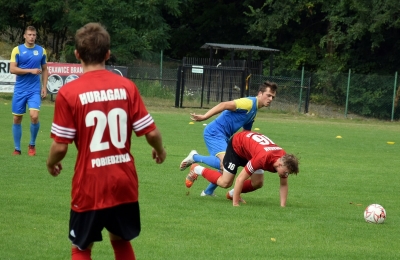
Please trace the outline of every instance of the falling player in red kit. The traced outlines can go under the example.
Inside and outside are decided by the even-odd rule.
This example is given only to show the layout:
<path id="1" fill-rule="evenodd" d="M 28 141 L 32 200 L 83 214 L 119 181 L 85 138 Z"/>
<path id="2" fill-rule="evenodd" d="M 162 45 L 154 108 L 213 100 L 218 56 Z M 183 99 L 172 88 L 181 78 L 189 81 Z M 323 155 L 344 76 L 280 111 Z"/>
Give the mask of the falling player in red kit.
<path id="1" fill-rule="evenodd" d="M 229 142 L 223 162 L 223 173 L 203 167 L 197 164 L 193 164 L 190 169 L 190 172 L 186 178 L 186 185 L 189 189 L 200 174 L 209 181 L 223 188 L 228 188 L 232 186 L 238 167 L 243 166 L 244 167 L 236 179 L 234 189 L 227 193 L 227 198 L 233 200 L 233 206 L 239 206 L 239 202 L 245 202 L 241 199 L 240 194 L 253 191 L 262 187 L 264 180 L 264 171 L 277 172 L 280 178 L 280 205 L 285 208 L 288 192 L 288 182 L 287 178 L 289 174 L 297 174 L 299 171 L 298 164 L 298 160 L 294 155 L 286 153 L 282 148 L 278 146 L 269 138 L 259 133 L 248 131 L 243 131 L 234 135 Z"/>
<path id="2" fill-rule="evenodd" d="M 53 140 L 47 162 L 47 169 L 51 175 L 58 176 L 62 168 L 61 161 L 67 153 L 68 145 L 74 142 L 78 151 L 72 185 L 72 196 L 69 229 L 69 237 L 72 243 L 72 260 L 79 260 L 91 259 L 91 250 L 94 242 L 102 240 L 102 231 L 105 227 L 108 231 L 116 260 L 129 260 L 136 259 L 130 240 L 138 236 L 140 232 L 140 215 L 138 199 L 138 179 L 135 167 L 134 159 L 130 152 L 132 131 L 138 136 L 145 136 L 147 141 L 152 148 L 152 156 L 156 163 L 163 163 L 167 155 L 162 144 L 162 137 L 153 120 L 147 110 L 134 83 L 127 79 L 106 70 L 105 62 L 110 56 L 110 37 L 107 31 L 98 23 L 89 23 L 78 30 L 75 36 L 76 58 L 81 61 L 84 73 L 81 77 L 63 86 L 58 93 L 56 99 L 54 117 L 51 129 L 51 136 Z"/>

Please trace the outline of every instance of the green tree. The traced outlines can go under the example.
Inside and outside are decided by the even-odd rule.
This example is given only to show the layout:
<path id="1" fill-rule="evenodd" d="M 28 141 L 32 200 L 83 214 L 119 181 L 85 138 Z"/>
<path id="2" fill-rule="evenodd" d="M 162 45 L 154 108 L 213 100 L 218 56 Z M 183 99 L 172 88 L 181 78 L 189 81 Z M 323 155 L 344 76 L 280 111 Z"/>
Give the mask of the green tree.
<path id="1" fill-rule="evenodd" d="M 20 0 L 0 0 L 0 4 L 2 7 L 0 10 L 0 31 L 5 39 L 12 43 L 19 44 L 24 41 L 23 37 L 24 29 L 29 25 L 33 25 L 37 30 L 37 43 L 45 47 L 48 51 L 49 60 L 58 60 L 61 49 L 62 49 L 67 36 L 66 7 L 66 1 L 50 0 L 46 1 L 42 0 L 28 2 Z"/>
<path id="2" fill-rule="evenodd" d="M 245 20 L 249 18 L 243 13 L 247 8 L 243 1 L 221 0 L 193 0 L 185 4 L 180 6 L 182 14 L 180 17 L 173 17 L 165 15 L 167 21 L 172 28 L 170 41 L 172 48 L 164 53 L 176 59 L 181 59 L 186 56 L 197 57 L 209 57 L 209 53 L 200 47 L 206 43 L 244 44 L 249 43 Z M 213 57 L 220 58 L 231 55 L 227 52 L 220 51 Z M 261 42 L 252 41 L 252 45 L 256 45 Z"/>
<path id="3" fill-rule="evenodd" d="M 80 27 L 88 22 L 100 22 L 106 27 L 110 34 L 112 41 L 111 51 L 119 64 L 128 64 L 136 57 L 146 57 L 153 51 L 159 52 L 161 50 L 169 48 L 170 27 L 165 21 L 163 17 L 163 12 L 175 16 L 180 15 L 179 5 L 185 1 L 177 0 L 170 0 L 166 1 L 158 0 L 94 0 L 69 0 L 69 16 L 68 20 L 70 24 L 69 30 L 71 35 Z"/>
<path id="4" fill-rule="evenodd" d="M 302 64 L 306 65 L 308 70 L 314 71 L 323 70 L 330 72 L 344 72 L 350 68 L 362 73 L 380 72 L 397 69 L 398 63 L 396 58 L 399 53 L 399 45 L 400 9 L 396 0 L 350 0 L 346 1 L 320 0 L 283 0 L 279 1 L 267 0 L 260 7 L 260 1 L 249 1 L 249 11 L 245 13 L 250 17 L 249 32 L 253 37 L 260 38 L 267 44 L 276 44 L 282 52 L 277 58 L 277 67 L 299 69 Z"/>
<path id="5" fill-rule="evenodd" d="M 57 0 L 40 0 L 38 1 L 32 2 L 31 7 L 32 20 L 41 26 L 41 31 L 43 40 L 46 44 L 45 43 L 45 47 L 49 46 L 50 50 L 48 54 L 50 61 L 59 61 L 63 49 L 67 40 L 68 36 L 68 1 L 64 0 L 63 1 Z"/>

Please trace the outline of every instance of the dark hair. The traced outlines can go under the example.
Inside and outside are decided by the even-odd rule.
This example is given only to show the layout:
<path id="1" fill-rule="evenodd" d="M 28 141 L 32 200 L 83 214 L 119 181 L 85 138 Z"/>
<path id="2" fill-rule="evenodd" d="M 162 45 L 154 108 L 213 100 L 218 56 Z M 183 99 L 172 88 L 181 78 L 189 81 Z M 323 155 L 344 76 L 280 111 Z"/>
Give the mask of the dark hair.
<path id="1" fill-rule="evenodd" d="M 295 155 L 291 154 L 285 154 L 285 155 L 281 157 L 281 162 L 282 160 L 283 165 L 287 167 L 289 174 L 297 174 L 299 171 L 299 161 L 297 157 Z"/>
<path id="2" fill-rule="evenodd" d="M 265 92 L 267 88 L 270 88 L 271 91 L 276 92 L 277 92 L 278 85 L 277 84 L 273 82 L 265 81 L 264 83 L 260 85 L 259 90 L 259 92 Z"/>
<path id="3" fill-rule="evenodd" d="M 105 61 L 105 57 L 110 49 L 110 38 L 109 34 L 106 30 L 101 24 L 97 23 L 88 23 L 81 28 L 76 31 L 75 38 L 75 48 L 83 62 L 86 64 L 96 64 L 101 63 Z"/>

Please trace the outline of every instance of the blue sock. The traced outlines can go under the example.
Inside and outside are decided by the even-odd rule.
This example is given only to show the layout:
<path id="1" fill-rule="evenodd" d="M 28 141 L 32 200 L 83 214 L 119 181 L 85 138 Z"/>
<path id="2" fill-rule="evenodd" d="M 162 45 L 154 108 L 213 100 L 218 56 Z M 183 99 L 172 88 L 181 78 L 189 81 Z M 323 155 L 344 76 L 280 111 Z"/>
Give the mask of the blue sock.
<path id="1" fill-rule="evenodd" d="M 197 162 L 203 163 L 208 165 L 214 168 L 219 170 L 220 168 L 220 160 L 218 157 L 214 156 L 206 156 L 195 154 L 193 157 L 194 161 Z"/>
<path id="2" fill-rule="evenodd" d="M 205 190 L 204 191 L 205 194 L 209 195 L 213 194 L 215 190 L 218 186 L 218 185 L 211 183 L 209 183 L 209 184 Z"/>
<path id="3" fill-rule="evenodd" d="M 214 156 L 204 156 L 196 154 L 194 157 L 193 157 L 196 162 L 199 162 L 204 163 L 218 170 L 220 170 L 220 160 L 218 157 Z M 213 194 L 213 193 L 218 186 L 218 185 L 211 183 L 210 183 L 206 189 L 204 191 L 205 194 L 209 195 Z"/>
<path id="4" fill-rule="evenodd" d="M 38 133 L 40 126 L 40 122 L 39 122 L 36 124 L 31 123 L 30 127 L 31 139 L 29 144 L 31 145 L 35 145 L 35 143 Z"/>
<path id="5" fill-rule="evenodd" d="M 21 124 L 13 124 L 12 126 L 12 130 L 14 141 L 14 143 L 15 149 L 20 151 L 21 150 L 20 146 L 22 134 L 22 129 Z"/>

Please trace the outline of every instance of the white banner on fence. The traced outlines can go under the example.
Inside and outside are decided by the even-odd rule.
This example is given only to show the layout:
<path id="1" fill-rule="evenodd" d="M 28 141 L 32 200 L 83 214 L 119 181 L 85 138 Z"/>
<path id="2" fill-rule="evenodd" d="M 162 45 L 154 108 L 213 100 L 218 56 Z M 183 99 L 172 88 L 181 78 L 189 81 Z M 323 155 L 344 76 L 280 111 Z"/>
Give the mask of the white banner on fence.
<path id="1" fill-rule="evenodd" d="M 73 80 L 79 78 L 83 74 L 83 70 L 81 64 L 57 63 L 51 62 L 47 62 L 48 74 L 48 80 L 47 89 L 48 94 L 56 94 L 63 85 Z M 0 92 L 4 92 L 13 93 L 16 80 L 16 75 L 10 73 L 10 60 L 0 60 Z M 123 66 L 108 66 L 107 64 L 106 69 L 114 73 L 122 76 L 127 77 L 128 68 Z"/>
<path id="2" fill-rule="evenodd" d="M 8 60 L 0 60 L 0 92 L 13 93 L 16 79 L 16 75 L 10 73 L 10 61 Z"/>

